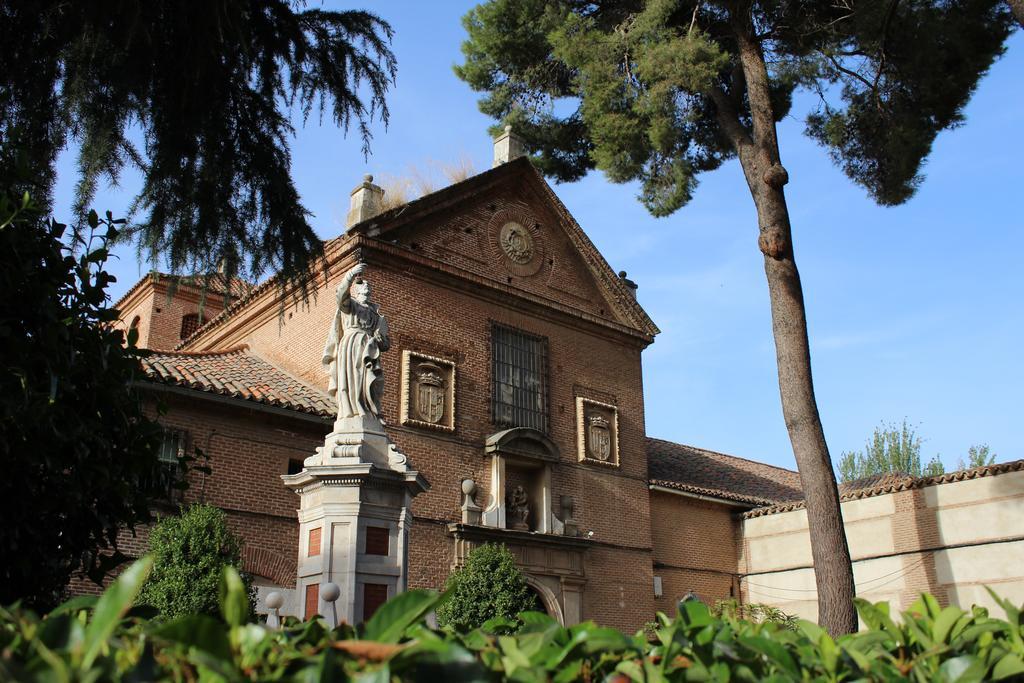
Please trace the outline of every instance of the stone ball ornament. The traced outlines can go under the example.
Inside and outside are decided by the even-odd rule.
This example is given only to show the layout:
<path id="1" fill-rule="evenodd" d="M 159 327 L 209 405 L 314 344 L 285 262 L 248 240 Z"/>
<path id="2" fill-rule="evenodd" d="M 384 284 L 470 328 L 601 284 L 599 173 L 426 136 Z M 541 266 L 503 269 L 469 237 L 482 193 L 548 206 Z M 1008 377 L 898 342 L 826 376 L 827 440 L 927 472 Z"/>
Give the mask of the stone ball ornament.
<path id="1" fill-rule="evenodd" d="M 339 586 L 331 581 L 322 585 L 320 591 L 320 596 L 324 601 L 332 603 L 336 601 L 340 597 L 341 591 Z"/>
<path id="2" fill-rule="evenodd" d="M 285 599 L 283 594 L 277 591 L 273 591 L 266 595 L 266 603 L 267 608 L 275 610 L 280 609 L 284 604 Z"/>
<path id="3" fill-rule="evenodd" d="M 472 497 L 476 492 L 477 486 L 474 480 L 466 478 L 462 480 L 461 484 L 461 488 L 464 495 Z"/>

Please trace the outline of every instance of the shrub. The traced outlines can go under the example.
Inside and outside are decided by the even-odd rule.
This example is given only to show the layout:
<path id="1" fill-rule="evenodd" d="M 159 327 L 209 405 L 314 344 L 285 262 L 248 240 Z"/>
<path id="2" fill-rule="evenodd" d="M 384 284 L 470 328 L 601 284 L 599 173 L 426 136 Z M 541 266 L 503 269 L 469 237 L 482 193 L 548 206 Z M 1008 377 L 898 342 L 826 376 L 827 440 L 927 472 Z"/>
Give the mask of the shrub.
<path id="1" fill-rule="evenodd" d="M 741 603 L 732 597 L 731 599 L 717 601 L 711 608 L 712 615 L 727 621 L 747 621 L 759 623 L 770 622 L 791 630 L 796 630 L 799 620 L 796 616 L 787 613 L 776 607 L 760 603 Z"/>
<path id="2" fill-rule="evenodd" d="M 438 623 L 464 632 L 480 626 L 492 619 L 506 619 L 518 623 L 517 616 L 520 612 L 538 610 L 539 606 L 535 595 L 528 586 L 511 553 L 503 544 L 485 544 L 471 550 L 464 567 L 452 573 L 448 580 L 446 587 L 449 597 L 437 611 Z"/>
<path id="3" fill-rule="evenodd" d="M 150 547 L 154 560 L 153 568 L 138 597 L 139 603 L 151 606 L 159 610 L 161 619 L 198 614 L 217 615 L 219 606 L 219 587 L 224 567 L 241 567 L 241 540 L 227 528 L 225 513 L 217 507 L 203 504 L 196 504 L 183 511 L 181 515 L 164 517 L 151 530 Z M 244 582 L 251 613 L 254 606 L 254 592 L 249 577 L 244 577 Z"/>
<path id="4" fill-rule="evenodd" d="M 985 609 L 940 608 L 933 597 L 925 595 L 896 621 L 885 603 L 856 602 L 867 630 L 833 639 L 818 626 L 802 620 L 793 631 L 774 624 L 715 618 L 700 601 L 684 602 L 673 619 L 660 614 L 654 641 L 585 623 L 565 628 L 540 613 L 522 613 L 522 625 L 515 634 L 498 634 L 493 626 L 462 632 L 429 629 L 422 623 L 429 610 L 442 608 L 449 596 L 418 590 L 397 595 L 357 629 L 345 624 L 328 631 L 318 619 L 303 623 L 290 619 L 280 631 L 245 622 L 246 587 L 233 569 L 224 569 L 220 621 L 206 615 L 190 615 L 162 623 L 148 621 L 129 609 L 153 561 L 148 557 L 129 568 L 101 598 L 76 598 L 41 619 L 23 608 L 0 609 L 0 680 L 202 680 L 249 680 L 272 681 L 346 680 L 541 681 L 808 681 L 942 681 L 1021 680 L 1024 675 L 1024 634 L 1020 609 L 998 597 L 1007 619 L 991 618 Z"/>

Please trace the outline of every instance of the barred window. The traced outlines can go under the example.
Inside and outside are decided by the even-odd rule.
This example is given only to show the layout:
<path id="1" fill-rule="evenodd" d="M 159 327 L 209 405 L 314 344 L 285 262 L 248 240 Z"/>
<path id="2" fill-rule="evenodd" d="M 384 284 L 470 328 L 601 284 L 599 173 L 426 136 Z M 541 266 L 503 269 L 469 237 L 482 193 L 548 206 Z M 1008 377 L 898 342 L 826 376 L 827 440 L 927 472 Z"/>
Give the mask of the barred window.
<path id="1" fill-rule="evenodd" d="M 547 359 L 547 340 L 518 330 L 496 325 L 492 329 L 492 417 L 495 424 L 510 427 L 528 427 L 544 432 L 548 432 Z"/>
<path id="2" fill-rule="evenodd" d="M 199 328 L 206 321 L 197 313 L 191 313 L 183 316 L 180 331 L 180 339 L 185 340 L 198 330 Z"/>
<path id="3" fill-rule="evenodd" d="M 179 469 L 178 458 L 186 452 L 188 437 L 188 433 L 184 431 L 171 429 L 164 429 L 162 439 L 158 453 L 159 466 L 155 474 L 156 478 L 155 487 L 163 492 L 161 498 L 171 501 L 181 497 L 178 482 L 182 474 Z"/>
<path id="4" fill-rule="evenodd" d="M 185 432 L 179 430 L 165 429 L 163 432 L 163 436 L 158 456 L 161 463 L 177 465 L 179 455 L 183 455 L 185 451 L 187 436 Z"/>

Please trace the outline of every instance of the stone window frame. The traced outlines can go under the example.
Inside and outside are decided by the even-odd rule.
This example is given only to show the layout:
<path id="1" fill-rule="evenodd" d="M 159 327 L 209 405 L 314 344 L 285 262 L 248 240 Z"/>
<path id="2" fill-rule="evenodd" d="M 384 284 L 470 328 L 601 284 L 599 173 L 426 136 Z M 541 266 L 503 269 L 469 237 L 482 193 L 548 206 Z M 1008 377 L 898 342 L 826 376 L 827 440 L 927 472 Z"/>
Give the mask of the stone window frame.
<path id="1" fill-rule="evenodd" d="M 454 361 L 405 348 L 402 355 L 402 385 L 400 404 L 400 421 L 403 425 L 451 433 L 455 431 L 456 403 L 456 387 L 457 369 Z M 437 424 L 418 419 L 412 416 L 411 412 L 412 404 L 412 369 L 416 362 L 429 362 L 448 369 L 450 377 L 446 391 L 446 402 L 451 408 L 443 420 Z"/>
<path id="2" fill-rule="evenodd" d="M 590 465 L 596 465 L 602 467 L 619 468 L 621 465 L 619 443 L 619 421 L 618 410 L 616 405 L 577 395 L 576 400 L 576 413 L 577 449 L 578 462 Z M 608 461 L 603 461 L 589 456 L 586 447 L 586 407 L 589 405 L 595 406 L 612 414 L 612 434 L 611 453 Z"/>

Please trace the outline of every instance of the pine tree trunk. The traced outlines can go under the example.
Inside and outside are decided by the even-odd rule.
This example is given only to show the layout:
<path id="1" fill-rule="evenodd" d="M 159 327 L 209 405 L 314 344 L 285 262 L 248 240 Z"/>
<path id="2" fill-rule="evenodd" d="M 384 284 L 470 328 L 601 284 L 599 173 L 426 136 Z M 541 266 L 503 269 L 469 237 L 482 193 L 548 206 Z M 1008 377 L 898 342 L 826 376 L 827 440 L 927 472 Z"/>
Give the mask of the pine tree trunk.
<path id="1" fill-rule="evenodd" d="M 787 207 L 782 190 L 770 188 L 756 199 L 760 229 L 759 245 L 763 253 L 770 297 L 780 392 L 784 417 L 800 475 L 805 499 L 818 598 L 819 622 L 832 636 L 857 630 L 857 618 L 853 603 L 855 592 L 850 555 L 843 525 L 837 486 L 814 395 L 805 309 L 800 278 L 791 246 L 791 233 Z"/>
<path id="2" fill-rule="evenodd" d="M 792 244 L 791 226 L 783 188 L 789 176 L 781 164 L 767 71 L 760 45 L 753 39 L 750 27 L 744 23 L 735 28 L 752 121 L 752 136 L 735 130 L 732 135 L 758 215 L 759 227 L 758 247 L 763 254 L 769 290 L 782 408 L 798 469 L 805 498 L 818 598 L 819 623 L 834 636 L 855 631 L 858 624 L 853 600 L 855 593 L 851 560 L 843 525 L 837 486 L 814 395 L 804 300 Z M 728 104 L 720 97 L 715 100 L 720 109 Z"/>

